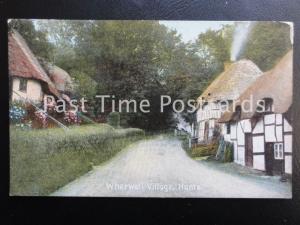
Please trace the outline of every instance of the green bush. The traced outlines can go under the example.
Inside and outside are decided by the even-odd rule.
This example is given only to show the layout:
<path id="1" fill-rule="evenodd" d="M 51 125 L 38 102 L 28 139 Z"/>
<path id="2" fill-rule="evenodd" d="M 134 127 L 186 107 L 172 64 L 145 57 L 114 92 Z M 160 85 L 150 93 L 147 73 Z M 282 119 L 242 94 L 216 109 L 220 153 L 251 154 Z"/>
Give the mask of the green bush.
<path id="1" fill-rule="evenodd" d="M 199 145 L 195 147 L 194 146 L 191 150 L 191 153 L 190 153 L 192 157 L 198 157 L 209 156 L 216 155 L 217 150 L 218 146 L 217 144 L 213 143 L 214 144 L 204 145 Z"/>
<path id="2" fill-rule="evenodd" d="M 118 112 L 111 112 L 108 116 L 108 124 L 114 127 L 115 128 L 119 128 L 120 126 L 120 113 Z"/>
<path id="3" fill-rule="evenodd" d="M 230 143 L 226 143 L 226 146 L 224 154 L 224 162 L 233 162 L 234 158 L 233 153 L 233 145 Z"/>
<path id="4" fill-rule="evenodd" d="M 128 128 L 124 129 L 118 129 L 115 131 L 118 136 L 123 137 L 141 136 L 142 134 L 142 136 L 146 134 L 145 133 L 143 130 L 136 128 Z"/>
<path id="5" fill-rule="evenodd" d="M 125 129 L 116 129 L 106 124 L 96 125 L 74 126 L 68 131 L 58 128 L 39 130 L 23 131 L 11 126 L 10 133 L 10 195 L 47 195 L 87 172 L 92 168 L 91 165 L 97 165 L 111 158 L 118 152 L 129 144 L 142 138 L 144 134 L 142 130 L 133 128 Z"/>

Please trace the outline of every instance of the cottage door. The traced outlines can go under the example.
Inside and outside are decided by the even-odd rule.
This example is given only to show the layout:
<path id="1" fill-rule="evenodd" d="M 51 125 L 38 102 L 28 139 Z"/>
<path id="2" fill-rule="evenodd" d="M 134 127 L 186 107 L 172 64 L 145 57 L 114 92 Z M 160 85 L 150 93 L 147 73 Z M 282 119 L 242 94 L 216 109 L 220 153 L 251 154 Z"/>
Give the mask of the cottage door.
<path id="1" fill-rule="evenodd" d="M 274 155 L 274 150 L 273 152 L 274 144 L 275 143 L 266 143 L 265 146 L 265 164 L 266 174 L 272 176 L 273 174 Z"/>
<path id="2" fill-rule="evenodd" d="M 207 142 L 208 141 L 209 133 L 209 122 L 207 121 L 205 122 L 204 133 L 204 141 Z"/>
<path id="3" fill-rule="evenodd" d="M 281 145 L 277 143 L 266 143 L 265 162 L 266 168 L 266 172 L 268 175 L 272 175 L 276 174 L 277 175 L 281 175 L 283 171 L 284 166 L 283 153 L 283 147 L 282 143 Z"/>
<path id="4" fill-rule="evenodd" d="M 245 162 L 246 166 L 251 167 L 253 167 L 253 150 L 252 141 L 252 137 L 251 133 L 245 133 Z"/>

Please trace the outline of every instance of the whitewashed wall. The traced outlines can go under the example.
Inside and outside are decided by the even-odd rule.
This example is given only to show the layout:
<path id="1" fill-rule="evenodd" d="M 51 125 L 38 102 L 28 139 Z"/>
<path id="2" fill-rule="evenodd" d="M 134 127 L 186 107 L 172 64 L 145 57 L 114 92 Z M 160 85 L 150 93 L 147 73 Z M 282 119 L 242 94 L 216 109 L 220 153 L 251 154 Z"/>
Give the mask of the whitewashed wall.
<path id="1" fill-rule="evenodd" d="M 236 130 L 237 124 L 236 123 L 232 123 L 230 126 L 232 127 L 230 129 L 231 133 L 230 131 L 230 136 L 231 140 L 237 139 L 237 135 L 236 131 L 238 130 Z"/>
<path id="2" fill-rule="evenodd" d="M 231 142 L 230 136 L 230 132 L 228 135 L 227 132 L 227 124 L 221 124 L 221 133 L 224 138 L 225 141 L 230 142 Z M 228 126 L 230 126 L 229 124 Z"/>
<path id="3" fill-rule="evenodd" d="M 265 115 L 264 118 L 264 123 L 265 133 L 264 131 L 265 137 L 265 141 L 268 142 L 277 142 L 277 140 L 275 132 L 275 114 L 271 114 L 269 115 Z"/>
<path id="4" fill-rule="evenodd" d="M 284 132 L 292 132 L 292 127 L 286 119 L 284 119 Z"/>
<path id="5" fill-rule="evenodd" d="M 254 136 L 252 137 L 253 149 L 253 168 L 256 169 L 264 171 L 265 169 L 265 155 L 264 157 L 265 148 L 264 135 L 263 133 L 260 135 Z"/>
<path id="6" fill-rule="evenodd" d="M 238 146 L 244 146 L 245 144 L 245 135 L 241 122 L 238 122 L 237 125 L 237 133 L 236 131 L 237 135 L 237 140 Z"/>
<path id="7" fill-rule="evenodd" d="M 292 172 L 292 138 L 293 138 L 291 133 L 292 131 L 292 127 L 286 119 L 284 119 L 284 133 L 285 131 L 284 138 L 284 142 L 285 160 L 285 172 L 289 174 L 293 173 Z"/>
<path id="8" fill-rule="evenodd" d="M 43 94 L 41 85 L 38 81 L 30 79 L 27 82 L 27 91 L 25 92 L 19 91 L 20 79 L 18 78 L 13 78 L 12 85 L 13 92 L 12 93 L 12 100 L 20 101 L 24 101 L 23 97 L 24 98 L 30 99 L 32 101 L 37 102 L 41 102 L 43 97 Z"/>
<path id="9" fill-rule="evenodd" d="M 208 126 L 209 128 L 208 133 L 208 137 L 211 138 L 213 136 L 214 130 L 217 124 L 216 120 L 220 118 L 221 116 L 221 109 L 219 104 L 215 102 L 209 102 L 201 108 L 198 109 L 197 114 L 198 134 L 198 140 L 199 142 L 204 141 L 205 123 L 206 122 L 208 122 Z"/>
<path id="10" fill-rule="evenodd" d="M 259 120 L 252 132 L 256 136 L 253 136 L 253 153 L 265 153 L 265 142 L 280 143 L 284 143 L 284 149 L 285 157 L 284 155 L 285 172 L 291 175 L 292 171 L 292 136 L 291 131 L 292 133 L 292 128 L 286 119 L 283 118 L 282 114 L 268 114 L 270 115 L 265 115 L 263 119 Z M 253 154 L 253 167 L 256 169 L 265 171 L 265 155 L 257 155 Z"/>
<path id="11" fill-rule="evenodd" d="M 237 147 L 238 149 L 237 145 L 237 141 L 235 140 L 233 141 L 234 155 L 234 162 L 238 163 L 238 154 Z"/>
<path id="12" fill-rule="evenodd" d="M 238 164 L 245 165 L 245 137 L 244 130 L 243 130 L 241 122 L 238 122 L 237 125 L 237 132 L 236 130 L 237 136 L 237 143 L 238 147 L 237 148 L 238 154 L 237 160 Z"/>
<path id="13" fill-rule="evenodd" d="M 232 124 L 231 129 L 231 133 L 232 133 L 231 137 L 232 139 L 236 139 L 236 143 L 234 146 L 234 151 L 236 152 L 235 157 L 235 162 L 241 165 L 245 165 L 245 133 L 247 133 L 251 132 L 251 124 L 250 120 L 246 119 L 248 120 L 242 120 L 234 124 Z"/>
<path id="14" fill-rule="evenodd" d="M 251 127 L 251 120 L 242 120 L 236 123 L 231 124 L 231 130 L 230 134 L 226 134 L 226 124 L 222 125 L 223 129 L 222 133 L 225 140 L 233 143 L 234 149 L 234 162 L 239 163 L 237 164 L 245 165 L 245 133 L 251 132 L 252 134 L 253 163 L 253 168 L 260 170 L 265 171 L 265 142 L 280 143 L 284 143 L 285 161 L 285 172 L 291 175 L 292 171 L 292 131 L 292 127 L 287 120 L 283 118 L 282 114 L 270 114 L 266 115 L 258 121 L 253 129 Z"/>
<path id="15" fill-rule="evenodd" d="M 264 126 L 263 121 L 261 118 L 256 124 L 252 132 L 253 134 L 257 134 L 265 132 L 264 131 Z"/>
<path id="16" fill-rule="evenodd" d="M 259 170 L 265 170 L 265 158 L 264 153 L 265 149 L 264 132 L 264 123 L 263 119 L 260 119 L 256 124 L 252 131 L 253 137 L 252 136 L 253 155 L 253 168 Z"/>
<path id="17" fill-rule="evenodd" d="M 200 141 L 204 139 L 204 135 L 205 121 L 202 121 L 198 123 L 198 140 Z"/>
<path id="18" fill-rule="evenodd" d="M 265 171 L 265 156 L 263 155 L 254 155 L 253 160 L 253 168 L 258 170 Z"/>

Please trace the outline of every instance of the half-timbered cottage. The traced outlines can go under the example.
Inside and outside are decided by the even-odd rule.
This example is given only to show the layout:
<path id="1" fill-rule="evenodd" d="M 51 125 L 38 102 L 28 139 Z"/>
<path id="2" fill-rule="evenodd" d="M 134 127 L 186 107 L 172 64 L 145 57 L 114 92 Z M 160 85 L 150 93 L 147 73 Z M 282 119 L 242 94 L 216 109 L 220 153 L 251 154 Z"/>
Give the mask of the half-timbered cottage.
<path id="1" fill-rule="evenodd" d="M 254 82 L 240 97 L 230 111 L 223 114 L 218 123 L 223 123 L 228 129 L 223 130 L 224 139 L 233 143 L 234 147 L 234 161 L 239 164 L 248 166 L 263 171 L 270 175 L 275 174 L 292 174 L 292 124 L 291 112 L 292 100 L 292 91 L 293 51 L 289 51 L 279 62 L 273 69 L 265 73 Z"/>
<path id="2" fill-rule="evenodd" d="M 261 71 L 252 61 L 244 59 L 233 63 L 225 65 L 225 71 L 218 76 L 208 87 L 197 100 L 198 104 L 198 109 L 196 115 L 197 124 L 196 125 L 197 129 L 196 133 L 196 137 L 199 143 L 207 143 L 211 141 L 214 137 L 224 129 L 217 121 L 221 116 L 223 108 L 227 106 L 232 102 L 238 98 L 262 73 Z"/>

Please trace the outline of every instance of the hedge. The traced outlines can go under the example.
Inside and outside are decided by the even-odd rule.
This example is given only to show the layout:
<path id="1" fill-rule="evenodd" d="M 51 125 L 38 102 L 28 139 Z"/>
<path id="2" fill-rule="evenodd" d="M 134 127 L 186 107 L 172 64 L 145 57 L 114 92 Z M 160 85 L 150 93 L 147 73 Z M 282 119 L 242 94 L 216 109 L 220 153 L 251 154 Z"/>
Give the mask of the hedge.
<path id="1" fill-rule="evenodd" d="M 108 116 L 108 121 L 107 121 L 109 125 L 113 126 L 115 128 L 119 128 L 120 126 L 120 113 L 118 112 L 111 112 Z"/>
<path id="2" fill-rule="evenodd" d="M 87 172 L 92 168 L 92 165 L 97 165 L 111 158 L 118 152 L 129 144 L 144 137 L 144 130 L 132 128 L 126 129 L 117 129 L 105 124 L 100 125 L 96 125 L 74 126 L 68 131 L 58 128 L 41 130 L 23 131 L 11 126 L 10 133 L 10 195 L 47 195 Z"/>
<path id="3" fill-rule="evenodd" d="M 232 143 L 227 142 L 226 145 L 225 151 L 224 154 L 224 162 L 233 162 L 234 158 L 234 153 L 232 152 L 234 152 Z"/>

